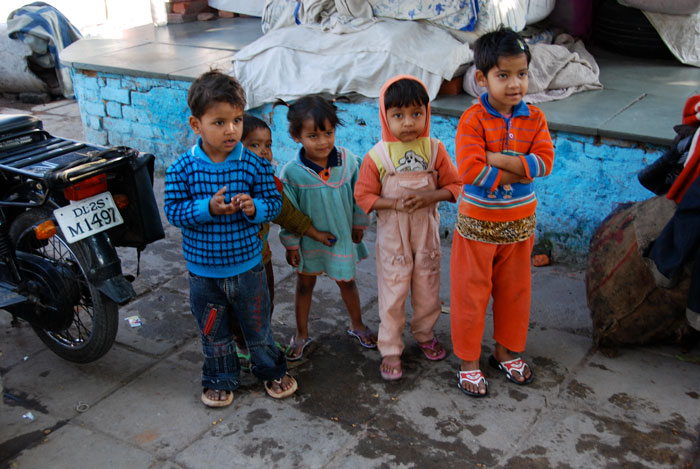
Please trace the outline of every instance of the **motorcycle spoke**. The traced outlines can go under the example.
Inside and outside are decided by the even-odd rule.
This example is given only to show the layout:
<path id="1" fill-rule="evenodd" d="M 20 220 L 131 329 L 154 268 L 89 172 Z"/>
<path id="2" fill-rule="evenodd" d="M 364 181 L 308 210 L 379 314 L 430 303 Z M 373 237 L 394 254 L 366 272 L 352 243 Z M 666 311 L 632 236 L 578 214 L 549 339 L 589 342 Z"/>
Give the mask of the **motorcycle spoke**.
<path id="1" fill-rule="evenodd" d="M 54 263 L 67 265 L 70 269 L 74 271 L 74 277 L 80 288 L 81 293 L 80 303 L 76 304 L 72 324 L 67 328 L 59 332 L 48 332 L 57 341 L 62 343 L 66 346 L 73 347 L 79 347 L 90 338 L 92 331 L 93 314 L 92 305 L 90 300 L 89 287 L 86 277 L 72 251 L 61 239 L 53 238 L 46 243 L 40 246 L 35 246 L 35 251 Z"/>

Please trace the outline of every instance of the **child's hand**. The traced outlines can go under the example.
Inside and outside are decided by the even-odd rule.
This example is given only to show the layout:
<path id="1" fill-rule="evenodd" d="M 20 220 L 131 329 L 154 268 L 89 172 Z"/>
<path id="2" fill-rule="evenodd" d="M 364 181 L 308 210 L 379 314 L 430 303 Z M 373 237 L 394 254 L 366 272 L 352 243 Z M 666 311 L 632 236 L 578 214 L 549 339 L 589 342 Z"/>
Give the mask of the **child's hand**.
<path id="1" fill-rule="evenodd" d="M 211 215 L 215 216 L 235 213 L 240 209 L 231 201 L 226 201 L 227 197 L 224 195 L 227 189 L 227 186 L 224 186 L 216 192 L 212 197 L 209 202 L 209 211 Z"/>
<path id="2" fill-rule="evenodd" d="M 286 249 L 286 259 L 289 265 L 293 267 L 298 267 L 299 265 L 300 259 L 300 255 L 298 249 L 294 249 L 292 250 L 288 249 L 287 251 Z"/>
<path id="3" fill-rule="evenodd" d="M 254 218 L 256 211 L 255 205 L 249 194 L 241 193 L 232 198 L 231 203 L 235 205 L 238 209 L 243 211 L 249 218 Z"/>
<path id="4" fill-rule="evenodd" d="M 352 231 L 352 239 L 353 243 L 358 244 L 363 241 L 362 240 L 364 235 L 364 230 L 360 229 L 353 228 Z"/>
<path id="5" fill-rule="evenodd" d="M 321 243 L 329 247 L 333 246 L 338 239 L 332 233 L 323 231 L 318 231 L 312 224 L 306 232 L 305 235 L 316 241 Z"/>
<path id="6" fill-rule="evenodd" d="M 411 213 L 418 209 L 422 208 L 430 204 L 431 202 L 425 193 L 415 193 L 409 195 L 403 199 L 403 203 L 401 204 L 402 210 Z"/>

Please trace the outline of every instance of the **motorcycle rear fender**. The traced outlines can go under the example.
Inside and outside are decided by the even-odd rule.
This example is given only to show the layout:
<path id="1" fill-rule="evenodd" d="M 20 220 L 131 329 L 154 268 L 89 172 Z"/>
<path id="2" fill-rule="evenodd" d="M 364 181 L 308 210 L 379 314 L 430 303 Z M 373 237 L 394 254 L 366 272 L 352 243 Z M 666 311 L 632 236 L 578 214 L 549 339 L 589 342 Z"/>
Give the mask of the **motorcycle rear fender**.
<path id="1" fill-rule="evenodd" d="M 86 252 L 87 257 L 86 274 L 91 283 L 102 293 L 118 304 L 124 304 L 136 296 L 136 293 L 131 284 L 122 274 L 121 263 L 116 251 L 109 239 L 107 233 L 101 232 L 79 241 L 77 241 L 87 247 Z"/>

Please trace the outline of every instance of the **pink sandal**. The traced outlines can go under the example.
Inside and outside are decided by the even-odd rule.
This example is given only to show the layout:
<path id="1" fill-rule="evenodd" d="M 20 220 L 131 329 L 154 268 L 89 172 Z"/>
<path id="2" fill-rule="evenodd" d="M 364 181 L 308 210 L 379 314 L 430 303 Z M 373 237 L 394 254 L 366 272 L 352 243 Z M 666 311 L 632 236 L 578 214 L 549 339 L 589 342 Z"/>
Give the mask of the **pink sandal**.
<path id="1" fill-rule="evenodd" d="M 391 367 L 391 372 L 386 372 L 382 369 L 382 365 L 384 365 L 384 360 L 383 358 L 380 368 L 380 373 L 382 378 L 387 381 L 395 381 L 401 379 L 403 375 L 401 363 L 400 358 L 398 363 L 390 364 L 391 363 L 386 363 L 387 366 Z"/>
<path id="2" fill-rule="evenodd" d="M 419 346 L 428 360 L 434 361 L 443 360 L 446 356 L 446 350 L 444 346 L 434 337 L 430 343 L 425 344 L 418 343 Z M 437 353 L 436 349 L 437 345 L 443 346 L 441 352 Z M 431 354 L 427 351 L 434 352 Z"/>

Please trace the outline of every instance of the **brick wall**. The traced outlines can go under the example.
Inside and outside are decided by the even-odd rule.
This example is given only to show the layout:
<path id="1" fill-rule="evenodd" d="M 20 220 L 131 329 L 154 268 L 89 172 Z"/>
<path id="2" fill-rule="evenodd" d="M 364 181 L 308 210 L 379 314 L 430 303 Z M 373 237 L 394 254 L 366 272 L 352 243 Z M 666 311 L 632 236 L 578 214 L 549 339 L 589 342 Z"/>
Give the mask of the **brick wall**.
<path id="1" fill-rule="evenodd" d="M 169 0 L 166 4 L 168 24 L 188 22 L 198 20 L 204 21 L 213 19 L 218 15 L 224 17 L 233 17 L 234 13 L 222 12 L 209 7 L 207 0 Z"/>
<path id="2" fill-rule="evenodd" d="M 156 167 L 163 170 L 196 139 L 187 122 L 189 111 L 187 105 L 187 92 L 190 82 L 149 78 L 131 77 L 105 73 L 72 69 L 71 72 L 77 100 L 80 108 L 86 140 L 94 144 L 111 146 L 126 145 L 157 156 Z"/>

